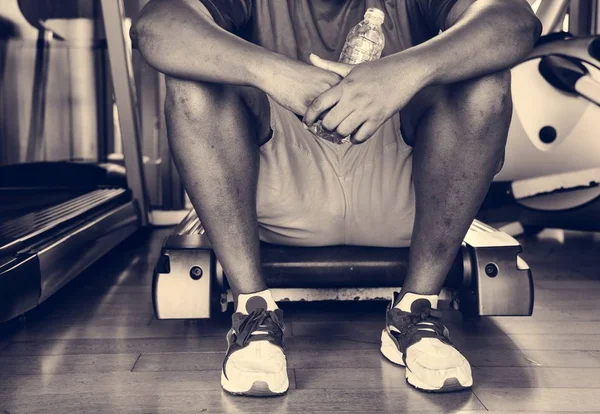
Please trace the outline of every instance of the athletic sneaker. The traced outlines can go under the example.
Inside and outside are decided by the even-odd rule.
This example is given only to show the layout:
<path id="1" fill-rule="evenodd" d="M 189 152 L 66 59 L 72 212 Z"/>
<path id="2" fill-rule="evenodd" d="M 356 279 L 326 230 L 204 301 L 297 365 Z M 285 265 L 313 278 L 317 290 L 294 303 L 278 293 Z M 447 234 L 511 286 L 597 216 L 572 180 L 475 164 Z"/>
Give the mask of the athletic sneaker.
<path id="1" fill-rule="evenodd" d="M 386 328 L 382 331 L 381 342 L 381 352 L 387 359 L 396 364 L 406 367 L 406 379 L 409 384 L 418 389 L 431 392 L 446 392 L 460 390 L 471 387 L 473 382 L 470 364 L 449 339 L 448 329 L 439 320 L 441 314 L 427 298 L 416 298 L 410 305 L 410 311 L 402 310 L 396 307 L 399 295 L 395 293 L 394 298 L 386 313 Z"/>
<path id="2" fill-rule="evenodd" d="M 224 390 L 232 394 L 252 396 L 272 396 L 284 394 L 288 390 L 289 384 L 286 359 L 284 352 L 283 337 L 284 330 L 283 313 L 280 309 L 270 311 L 260 308 L 254 310 L 247 315 L 239 312 L 234 313 L 232 317 L 232 327 L 227 335 L 228 349 L 223 365 L 221 377 L 221 384 Z"/>

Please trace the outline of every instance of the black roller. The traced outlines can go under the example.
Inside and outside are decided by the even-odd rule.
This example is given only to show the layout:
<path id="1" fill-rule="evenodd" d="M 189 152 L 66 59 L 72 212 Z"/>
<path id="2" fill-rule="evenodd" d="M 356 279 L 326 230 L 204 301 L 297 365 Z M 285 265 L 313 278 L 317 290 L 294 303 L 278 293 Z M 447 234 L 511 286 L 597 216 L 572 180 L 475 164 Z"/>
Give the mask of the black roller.
<path id="1" fill-rule="evenodd" d="M 403 285 L 408 271 L 409 248 L 372 247 L 339 245 L 333 246 L 306 247 L 277 245 L 261 241 L 260 246 L 261 261 L 267 285 L 272 288 L 326 288 L 397 287 Z M 211 244 L 206 235 L 199 232 L 201 226 L 195 213 L 192 209 L 188 215 L 166 239 L 162 251 L 193 250 L 211 250 Z M 461 251 L 455 260 L 446 280 L 445 287 L 457 288 L 463 285 L 463 260 Z M 165 257 L 159 264 L 159 273 L 170 273 L 169 258 Z"/>
<path id="2" fill-rule="evenodd" d="M 329 288 L 344 287 L 395 287 L 403 284 L 408 271 L 409 248 L 389 248 L 350 246 L 304 247 L 278 246 L 261 243 L 261 255 L 264 273 L 267 280 L 267 285 L 273 288 L 312 288 L 325 287 Z M 463 271 L 462 258 L 457 257 L 446 281 L 446 287 L 458 287 L 462 285 Z"/>

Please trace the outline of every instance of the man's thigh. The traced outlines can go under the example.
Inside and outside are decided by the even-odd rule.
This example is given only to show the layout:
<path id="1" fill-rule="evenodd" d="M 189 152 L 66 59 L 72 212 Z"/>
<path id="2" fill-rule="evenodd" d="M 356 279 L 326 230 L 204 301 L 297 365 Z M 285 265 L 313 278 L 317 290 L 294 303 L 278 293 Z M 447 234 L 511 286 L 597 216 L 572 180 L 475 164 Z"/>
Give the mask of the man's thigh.
<path id="1" fill-rule="evenodd" d="M 416 143 L 419 126 L 428 112 L 433 106 L 435 102 L 442 98 L 445 91 L 443 86 L 434 85 L 425 88 L 418 92 L 400 112 L 401 128 L 402 136 L 407 144 L 414 147 Z"/>
<path id="2" fill-rule="evenodd" d="M 251 114 L 257 123 L 258 144 L 261 146 L 269 140 L 272 134 L 271 125 L 271 120 L 270 107 L 267 95 L 262 91 L 253 87 L 245 86 L 235 86 L 241 97 L 247 109 Z"/>
<path id="3" fill-rule="evenodd" d="M 191 81 L 167 76 L 166 80 L 167 94 L 165 103 L 168 117 L 170 114 L 173 121 L 180 119 L 186 122 L 209 122 L 216 126 L 229 127 L 230 122 L 236 122 L 236 119 L 231 119 L 227 116 L 232 116 L 242 122 L 246 122 L 243 118 L 247 115 L 252 125 L 252 132 L 256 133 L 258 145 L 262 145 L 268 138 L 270 134 L 270 110 L 267 95 L 263 92 L 255 88 L 206 82 Z M 186 115 L 181 117 L 177 115 Z"/>

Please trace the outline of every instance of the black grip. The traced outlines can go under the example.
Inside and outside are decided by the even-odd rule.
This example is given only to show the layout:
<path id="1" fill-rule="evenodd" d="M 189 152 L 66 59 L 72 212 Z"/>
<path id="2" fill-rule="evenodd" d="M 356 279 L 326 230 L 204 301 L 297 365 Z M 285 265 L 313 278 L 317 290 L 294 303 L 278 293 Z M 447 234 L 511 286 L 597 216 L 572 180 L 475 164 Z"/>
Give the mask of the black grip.
<path id="1" fill-rule="evenodd" d="M 565 92 L 572 93 L 577 93 L 575 86 L 578 80 L 589 73 L 583 64 L 578 60 L 564 56 L 550 55 L 541 59 L 539 66 L 540 74 L 554 87 Z"/>

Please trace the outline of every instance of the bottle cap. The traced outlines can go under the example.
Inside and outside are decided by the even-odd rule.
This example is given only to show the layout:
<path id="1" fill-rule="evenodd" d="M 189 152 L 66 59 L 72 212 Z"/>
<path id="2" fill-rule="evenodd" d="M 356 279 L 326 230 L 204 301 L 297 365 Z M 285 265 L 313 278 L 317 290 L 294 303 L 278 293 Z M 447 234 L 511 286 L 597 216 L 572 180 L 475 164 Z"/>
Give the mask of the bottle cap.
<path id="1" fill-rule="evenodd" d="M 364 19 L 373 24 L 375 24 L 379 25 L 383 24 L 385 16 L 383 11 L 377 8 L 368 8 L 364 15 Z"/>

